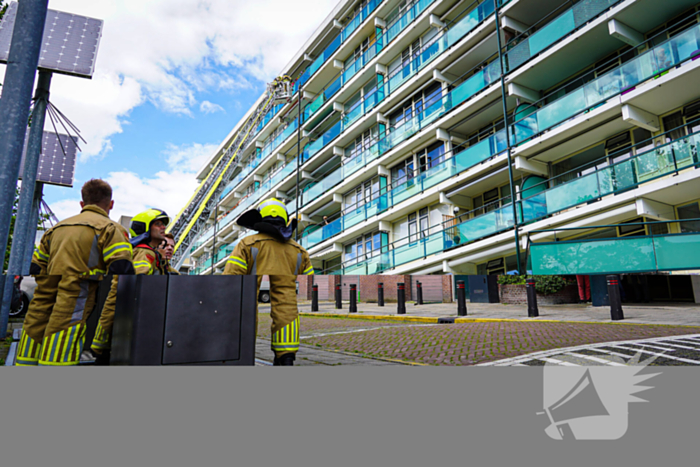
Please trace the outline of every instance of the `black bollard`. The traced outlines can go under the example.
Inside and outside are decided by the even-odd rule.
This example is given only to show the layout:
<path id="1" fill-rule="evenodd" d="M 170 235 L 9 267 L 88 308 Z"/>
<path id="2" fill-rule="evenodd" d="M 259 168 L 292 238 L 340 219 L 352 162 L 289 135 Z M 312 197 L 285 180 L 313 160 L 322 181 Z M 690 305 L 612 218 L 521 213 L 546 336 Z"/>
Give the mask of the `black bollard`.
<path id="1" fill-rule="evenodd" d="M 383 307 L 384 305 L 384 292 L 383 283 L 378 283 L 378 306 Z"/>
<path id="2" fill-rule="evenodd" d="M 422 286 L 421 282 L 417 281 L 416 286 L 417 294 L 417 298 L 416 305 L 423 305 L 423 299 Z"/>
<path id="3" fill-rule="evenodd" d="M 465 282 L 462 280 L 457 280 L 457 298 L 458 312 L 458 316 L 467 316 L 466 295 Z"/>
<path id="4" fill-rule="evenodd" d="M 352 313 L 357 313 L 357 285 L 355 284 L 350 284 L 350 301 L 349 312 Z"/>
<path id="5" fill-rule="evenodd" d="M 397 283 L 397 314 L 406 314 L 405 299 L 406 301 L 405 290 L 405 283 Z"/>
<path id="6" fill-rule="evenodd" d="M 535 283 L 535 278 L 528 278 L 526 281 L 526 288 L 528 308 L 528 317 L 539 317 L 536 294 Z"/>
<path id="7" fill-rule="evenodd" d="M 318 285 L 314 284 L 312 287 L 312 300 L 311 311 L 313 312 L 317 312 L 319 311 L 318 300 Z"/>
<path id="8" fill-rule="evenodd" d="M 335 308 L 338 309 L 342 309 L 342 289 L 340 284 L 336 284 L 335 297 Z"/>
<path id="9" fill-rule="evenodd" d="M 606 275 L 609 299 L 611 311 L 611 319 L 614 321 L 619 320 L 623 320 L 624 318 L 621 302 L 621 298 L 619 288 L 619 276 L 615 275 Z"/>

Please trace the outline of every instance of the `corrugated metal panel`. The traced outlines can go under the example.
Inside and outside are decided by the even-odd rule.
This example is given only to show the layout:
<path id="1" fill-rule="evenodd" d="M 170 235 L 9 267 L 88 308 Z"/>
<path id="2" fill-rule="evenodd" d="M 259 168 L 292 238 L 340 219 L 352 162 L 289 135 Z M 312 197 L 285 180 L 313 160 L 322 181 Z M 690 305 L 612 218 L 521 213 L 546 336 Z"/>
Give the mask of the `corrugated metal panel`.
<path id="1" fill-rule="evenodd" d="M 324 300 L 328 300 L 330 296 L 329 276 L 321 275 L 314 275 L 314 284 L 318 285 L 318 293 L 319 301 Z"/>
<path id="2" fill-rule="evenodd" d="M 417 300 L 417 282 L 421 282 L 423 294 L 423 302 L 443 302 L 442 287 L 442 275 L 422 275 L 420 276 L 416 275 L 411 277 L 412 295 L 414 301 Z"/>

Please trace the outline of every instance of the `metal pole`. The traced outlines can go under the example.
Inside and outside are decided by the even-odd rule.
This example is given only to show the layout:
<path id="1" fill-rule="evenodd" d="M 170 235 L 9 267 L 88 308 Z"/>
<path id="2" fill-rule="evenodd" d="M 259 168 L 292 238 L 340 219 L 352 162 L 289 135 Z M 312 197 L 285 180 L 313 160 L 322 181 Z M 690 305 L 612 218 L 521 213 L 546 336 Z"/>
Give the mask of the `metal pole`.
<path id="1" fill-rule="evenodd" d="M 349 312 L 352 313 L 357 313 L 357 285 L 355 284 L 350 284 L 350 299 Z"/>
<path id="2" fill-rule="evenodd" d="M 608 293 L 611 312 L 611 320 L 615 321 L 624 319 L 624 316 L 621 304 L 621 298 L 619 288 L 619 275 L 606 275 Z"/>
<path id="3" fill-rule="evenodd" d="M 31 231 L 31 224 L 38 222 L 37 216 L 32 216 L 33 200 L 39 160 L 42 150 L 44 121 L 48 99 L 51 79 L 51 72 L 41 70 L 35 95 L 35 105 L 32 114 L 32 124 L 29 134 L 19 201 L 13 232 L 11 250 L 8 266 L 7 276 L 22 275 L 22 262 L 28 245 L 34 245 L 34 238 L 29 236 Z M 6 281 L 3 291 L 2 300 L 0 304 L 0 316 L 9 315 L 11 304 L 14 281 Z"/>
<path id="4" fill-rule="evenodd" d="M 25 248 L 22 254 L 22 275 L 29 275 L 29 272 L 34 251 L 34 245 L 37 231 L 40 207 L 43 195 L 43 189 L 44 183 L 40 182 L 36 182 L 32 203 L 32 207 L 30 219 L 36 219 L 36 222 L 29 222 L 28 238 L 32 240 L 25 243 Z"/>
<path id="5" fill-rule="evenodd" d="M 417 281 L 416 284 L 417 298 L 417 302 L 416 300 L 415 305 L 423 305 L 423 301 L 422 284 L 420 281 Z"/>
<path id="6" fill-rule="evenodd" d="M 312 300 L 311 311 L 313 312 L 317 312 L 319 311 L 318 298 L 318 285 L 313 283 L 312 288 Z"/>
<path id="7" fill-rule="evenodd" d="M 48 0 L 24 0 L 18 3 L 17 17 L 13 32 L 4 82 L 0 99 L 0 245 L 6 246 L 8 241 L 13 205 L 17 183 L 22 152 L 24 145 L 32 91 L 39 59 L 41 45 L 48 7 Z M 5 313 L 0 313 L 0 339 L 5 337 L 9 315 Z M 0 290 L 4 290 L 4 278 L 1 285 Z"/>
<path id="8" fill-rule="evenodd" d="M 535 284 L 536 282 L 534 278 L 528 278 L 526 281 L 526 290 L 528 309 L 528 317 L 538 317 L 539 315 L 536 294 Z"/>
<path id="9" fill-rule="evenodd" d="M 406 314 L 405 299 L 406 299 L 405 290 L 405 283 L 397 283 L 397 314 Z"/>
<path id="10" fill-rule="evenodd" d="M 301 133 L 301 103 L 302 87 L 300 84 L 298 91 L 298 102 L 297 100 L 298 113 L 297 122 L 298 120 L 297 137 L 297 156 L 296 185 L 295 198 L 296 214 L 296 218 L 299 226 L 301 220 L 301 216 L 299 211 L 300 207 L 299 205 L 300 189 L 300 177 L 301 155 L 300 149 Z M 295 233 L 296 240 L 299 241 L 300 237 L 298 228 Z"/>
<path id="11" fill-rule="evenodd" d="M 462 280 L 457 280 L 457 300 L 458 316 L 467 316 L 466 295 L 465 282 Z"/>
<path id="12" fill-rule="evenodd" d="M 500 80 L 501 84 L 503 113 L 504 117 L 504 126 L 506 138 L 508 166 L 509 182 L 514 225 L 514 236 L 516 255 L 517 267 L 517 271 L 520 276 L 521 272 L 521 267 L 520 250 L 518 234 L 518 221 L 516 205 L 516 195 L 514 185 L 511 150 L 510 136 L 508 124 L 508 117 L 505 86 L 505 70 L 500 31 L 499 10 L 496 0 L 494 0 L 495 11 L 496 29 L 498 44 L 498 50 L 501 69 L 501 76 Z"/>
<path id="13" fill-rule="evenodd" d="M 342 309 L 342 292 L 341 285 L 337 283 L 335 291 L 335 300 L 336 304 L 335 305 L 336 309 Z"/>
<path id="14" fill-rule="evenodd" d="M 384 307 L 384 294 L 383 283 L 379 282 L 381 283 L 378 283 L 378 306 L 383 307 Z"/>
<path id="15" fill-rule="evenodd" d="M 29 133 L 18 207 L 14 228 L 12 246 L 8 269 L 8 274 L 25 274 L 22 265 L 28 247 L 33 249 L 35 228 L 38 221 L 38 213 L 33 213 L 38 165 L 42 151 L 45 116 L 49 97 L 49 91 L 52 73 L 48 71 L 40 71 L 34 99 L 35 100 L 34 109 L 32 113 L 32 125 Z"/>

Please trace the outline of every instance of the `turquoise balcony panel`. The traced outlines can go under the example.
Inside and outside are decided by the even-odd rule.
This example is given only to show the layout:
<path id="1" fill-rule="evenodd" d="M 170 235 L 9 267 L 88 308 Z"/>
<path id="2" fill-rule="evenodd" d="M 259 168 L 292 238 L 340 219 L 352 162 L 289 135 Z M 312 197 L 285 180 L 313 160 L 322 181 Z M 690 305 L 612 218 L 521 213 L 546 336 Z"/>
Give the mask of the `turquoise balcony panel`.
<path id="1" fill-rule="evenodd" d="M 362 8 L 354 18 L 349 21 L 347 25 L 343 28 L 339 37 L 342 37 L 342 42 L 352 35 L 352 34 L 377 7 L 377 6 L 381 4 L 382 0 L 370 0 L 366 6 Z"/>
<path id="2" fill-rule="evenodd" d="M 453 234 L 452 239 L 453 245 L 458 245 L 474 241 L 503 231 L 512 228 L 514 224 L 513 219 L 513 209 L 510 204 L 505 206 L 471 219 L 465 221 L 451 228 Z"/>
<path id="3" fill-rule="evenodd" d="M 601 197 L 635 188 L 640 184 L 675 173 L 676 169 L 683 170 L 700 165 L 698 154 L 698 146 L 700 142 L 700 134 L 695 133 L 620 162 L 545 190 L 535 195 L 522 200 L 522 213 L 524 222 L 531 222 L 575 206 L 595 200 Z"/>
<path id="4" fill-rule="evenodd" d="M 532 243 L 529 248 L 533 274 L 540 275 L 625 273 L 654 271 L 656 267 L 654 259 L 652 239 L 645 237 L 624 237 L 620 238 L 580 241 L 567 241 L 547 243 Z"/>
<path id="5" fill-rule="evenodd" d="M 393 23 L 389 25 L 385 33 L 386 43 L 390 42 L 394 39 L 417 17 L 431 4 L 432 4 L 434 0 L 420 0 L 415 4 L 399 18 Z"/>
<path id="6" fill-rule="evenodd" d="M 621 0 L 582 0 L 564 12 L 516 45 L 506 52 L 507 72 L 512 71 L 534 56 L 547 49 L 564 37 L 568 35 L 620 1 Z"/>
<path id="7" fill-rule="evenodd" d="M 651 238 L 654 246 L 653 250 L 656 258 L 656 266 L 658 271 L 687 270 L 700 269 L 700 233 L 694 233 L 690 234 L 682 234 L 654 236 Z"/>
<path id="8" fill-rule="evenodd" d="M 694 52 L 700 50 L 700 24 L 670 39 L 617 68 L 610 71 L 579 88 L 539 109 L 529 116 L 516 122 L 513 127 L 513 132 L 516 143 L 521 143 L 544 131 L 599 105 L 606 100 L 630 89 L 643 82 L 656 77 L 661 73 L 691 58 Z"/>
<path id="9" fill-rule="evenodd" d="M 494 2 L 491 0 L 486 0 L 464 17 L 461 20 L 451 27 L 447 34 L 448 44 L 453 44 L 480 24 L 483 20 L 494 12 Z"/>

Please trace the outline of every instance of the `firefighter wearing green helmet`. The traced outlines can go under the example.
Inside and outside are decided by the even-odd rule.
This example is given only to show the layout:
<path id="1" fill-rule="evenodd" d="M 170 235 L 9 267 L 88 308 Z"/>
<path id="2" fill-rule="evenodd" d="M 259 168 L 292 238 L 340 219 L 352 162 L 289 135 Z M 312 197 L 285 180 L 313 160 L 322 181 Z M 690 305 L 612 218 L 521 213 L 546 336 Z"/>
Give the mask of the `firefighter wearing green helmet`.
<path id="1" fill-rule="evenodd" d="M 133 247 L 133 263 L 135 274 L 156 275 L 164 275 L 168 274 L 166 261 L 156 249 L 165 237 L 165 230 L 169 222 L 169 217 L 163 210 L 153 208 L 138 214 L 132 218 L 130 228 L 131 238 L 130 242 Z M 114 276 L 110 290 L 102 311 L 91 347 L 92 352 L 96 359 L 96 365 L 105 365 L 109 362 L 111 346 L 111 335 L 115 312 L 118 281 L 118 276 Z"/>
<path id="2" fill-rule="evenodd" d="M 299 319 L 296 295 L 296 275 L 313 275 L 314 271 L 308 254 L 305 249 L 291 238 L 297 223 L 296 219 L 290 220 L 284 204 L 275 198 L 264 200 L 258 207 L 243 214 L 237 221 L 238 225 L 258 232 L 239 241 L 225 267 L 224 274 L 241 275 L 257 275 L 257 289 L 259 290 L 263 275 L 268 275 L 270 279 L 272 330 L 272 346 L 275 355 L 274 365 L 292 366 L 299 347 Z"/>

